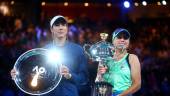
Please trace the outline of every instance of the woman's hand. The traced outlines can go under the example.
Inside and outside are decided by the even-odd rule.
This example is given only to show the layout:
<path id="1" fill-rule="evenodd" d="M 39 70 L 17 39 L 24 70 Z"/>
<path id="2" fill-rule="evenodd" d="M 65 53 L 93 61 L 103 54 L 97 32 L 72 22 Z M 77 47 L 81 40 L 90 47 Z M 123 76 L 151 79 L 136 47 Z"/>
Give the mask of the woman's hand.
<path id="1" fill-rule="evenodd" d="M 107 69 L 108 69 L 107 66 L 99 66 L 99 69 L 98 70 L 100 74 L 102 74 L 106 73 Z"/>
<path id="2" fill-rule="evenodd" d="M 61 73 L 66 79 L 70 79 L 72 75 L 69 73 L 69 68 L 68 67 L 63 65 L 61 69 Z"/>
<path id="3" fill-rule="evenodd" d="M 10 73 L 11 76 L 13 80 L 16 78 L 16 70 L 13 68 Z"/>

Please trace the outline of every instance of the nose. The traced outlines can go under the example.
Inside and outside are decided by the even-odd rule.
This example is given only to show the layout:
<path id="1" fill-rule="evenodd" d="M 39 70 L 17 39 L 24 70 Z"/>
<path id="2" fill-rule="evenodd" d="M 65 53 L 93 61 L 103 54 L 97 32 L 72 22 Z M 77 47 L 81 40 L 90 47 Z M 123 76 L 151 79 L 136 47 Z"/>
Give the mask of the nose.
<path id="1" fill-rule="evenodd" d="M 61 24 L 58 26 L 60 30 L 64 29 L 62 28 L 63 26 Z"/>
<path id="2" fill-rule="evenodd" d="M 120 41 L 124 41 L 125 40 L 122 36 L 122 38 L 120 38 Z"/>

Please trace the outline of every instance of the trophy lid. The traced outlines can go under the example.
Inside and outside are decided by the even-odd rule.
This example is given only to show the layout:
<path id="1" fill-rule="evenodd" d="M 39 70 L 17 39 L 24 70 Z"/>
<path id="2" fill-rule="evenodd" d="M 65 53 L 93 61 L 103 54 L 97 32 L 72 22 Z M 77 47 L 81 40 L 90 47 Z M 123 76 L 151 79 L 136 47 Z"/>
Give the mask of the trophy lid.
<path id="1" fill-rule="evenodd" d="M 100 33 L 100 36 L 103 41 L 106 41 L 107 37 L 108 39 L 108 34 L 106 33 Z"/>

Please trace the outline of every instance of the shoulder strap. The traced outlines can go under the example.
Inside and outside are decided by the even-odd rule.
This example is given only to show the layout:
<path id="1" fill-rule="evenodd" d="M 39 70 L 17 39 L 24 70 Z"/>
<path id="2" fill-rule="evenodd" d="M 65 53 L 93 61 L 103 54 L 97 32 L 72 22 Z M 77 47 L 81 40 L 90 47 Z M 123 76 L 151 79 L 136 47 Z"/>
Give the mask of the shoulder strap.
<path id="1" fill-rule="evenodd" d="M 129 61 L 129 55 L 131 54 L 128 54 L 128 57 L 127 55 L 126 60 L 128 64 L 129 69 L 131 70 L 131 67 Z"/>

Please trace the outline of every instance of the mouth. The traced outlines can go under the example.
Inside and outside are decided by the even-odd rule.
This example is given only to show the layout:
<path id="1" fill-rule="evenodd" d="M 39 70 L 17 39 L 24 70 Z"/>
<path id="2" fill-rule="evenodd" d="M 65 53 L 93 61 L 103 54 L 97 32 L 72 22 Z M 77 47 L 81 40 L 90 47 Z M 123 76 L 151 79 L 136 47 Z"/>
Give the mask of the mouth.
<path id="1" fill-rule="evenodd" d="M 117 45 L 125 45 L 125 43 L 120 43 Z"/>
<path id="2" fill-rule="evenodd" d="M 63 34 L 65 32 L 58 32 L 58 34 Z"/>
<path id="3" fill-rule="evenodd" d="M 57 35 L 59 35 L 65 33 L 60 31 L 58 32 L 54 33 Z"/>
<path id="4" fill-rule="evenodd" d="M 124 48 L 125 47 L 125 43 L 120 43 L 116 46 L 119 48 Z"/>
<path id="5" fill-rule="evenodd" d="M 57 32 L 53 35 L 55 36 L 58 37 L 62 37 L 66 34 L 63 32 Z"/>

